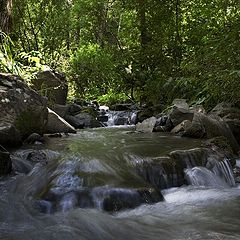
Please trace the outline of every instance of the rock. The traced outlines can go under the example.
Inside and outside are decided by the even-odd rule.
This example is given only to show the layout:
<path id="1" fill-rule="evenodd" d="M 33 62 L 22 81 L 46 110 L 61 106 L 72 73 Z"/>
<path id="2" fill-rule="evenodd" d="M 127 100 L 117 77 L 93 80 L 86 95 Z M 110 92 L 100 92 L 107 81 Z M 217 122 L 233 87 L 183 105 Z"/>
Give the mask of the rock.
<path id="1" fill-rule="evenodd" d="M 191 125 L 191 121 L 187 120 L 184 120 L 183 122 L 176 126 L 171 130 L 171 133 L 178 134 L 184 133 L 188 127 L 189 128 Z"/>
<path id="2" fill-rule="evenodd" d="M 108 120 L 108 115 L 101 115 L 97 117 L 97 120 L 101 122 L 107 122 Z"/>
<path id="3" fill-rule="evenodd" d="M 84 127 L 84 119 L 80 119 L 75 116 L 67 115 L 65 118 L 66 121 L 72 126 L 76 129 L 83 129 Z"/>
<path id="4" fill-rule="evenodd" d="M 143 161 L 139 161 L 135 163 L 135 168 L 138 175 L 142 177 L 142 178 L 153 186 L 160 192 L 161 190 L 173 187 L 177 187 L 181 186 L 186 183 L 185 179 L 184 178 L 184 169 L 183 165 L 180 161 L 172 159 L 169 157 L 160 157 L 158 158 L 150 159 Z"/>
<path id="5" fill-rule="evenodd" d="M 239 145 L 240 143 L 240 109 L 233 106 L 232 104 L 223 102 L 223 103 L 218 104 L 209 114 L 210 116 L 214 116 L 215 115 L 219 116 L 227 123 L 231 130 Z"/>
<path id="6" fill-rule="evenodd" d="M 36 77 L 37 78 L 33 80 L 33 88 L 38 91 L 43 95 L 47 97 L 50 102 L 58 104 L 65 105 L 68 91 L 67 81 L 65 76 L 64 74 L 52 71 L 44 71 L 42 72 L 37 73 Z"/>
<path id="7" fill-rule="evenodd" d="M 174 187 L 179 187 L 183 185 L 188 184 L 185 177 L 185 169 L 191 169 L 195 167 L 204 167 L 211 172 L 224 178 L 226 177 L 226 181 L 230 186 L 235 184 L 227 177 L 229 173 L 225 164 L 224 161 L 226 158 L 225 152 L 219 152 L 215 149 L 205 148 L 197 148 L 186 150 L 176 150 L 171 152 L 168 156 L 155 158 L 151 159 L 147 159 L 133 163 L 134 166 L 138 175 L 142 177 L 145 181 L 151 184 L 160 192 L 161 190 Z"/>
<path id="8" fill-rule="evenodd" d="M 65 105 L 55 104 L 52 106 L 52 110 L 60 116 L 60 117 L 65 118 L 66 115 L 69 114 L 70 105 Z"/>
<path id="9" fill-rule="evenodd" d="M 209 115 L 215 115 L 219 116 L 224 119 L 224 118 L 231 119 L 239 119 L 240 121 L 240 109 L 235 107 L 230 103 L 228 103 L 222 102 L 217 105 L 210 111 Z"/>
<path id="10" fill-rule="evenodd" d="M 187 109 L 183 108 L 179 108 L 175 106 L 174 106 L 171 111 L 169 115 L 169 117 L 174 127 L 178 125 L 184 121 L 185 120 L 187 120 L 192 121 L 193 119 L 194 113 Z"/>
<path id="11" fill-rule="evenodd" d="M 59 153 L 49 150 L 39 150 L 29 149 L 25 149 L 23 150 L 19 150 L 11 154 L 12 163 L 14 172 L 28 174 L 33 168 L 35 164 L 39 164 L 42 166 L 48 164 L 51 160 L 56 159 L 59 155 Z"/>
<path id="12" fill-rule="evenodd" d="M 0 125 L 0 144 L 3 144 L 5 146 L 11 146 L 20 145 L 22 142 L 22 138 L 20 133 L 13 124 L 5 123 L 6 122 L 1 122 Z"/>
<path id="13" fill-rule="evenodd" d="M 3 147 L 0 146 L 0 176 L 3 175 L 9 174 L 12 170 L 12 164 L 10 156 L 10 153 L 6 151 Z"/>
<path id="14" fill-rule="evenodd" d="M 70 115 L 74 116 L 75 115 L 79 114 L 83 108 L 79 105 L 75 103 L 71 103 L 73 104 L 69 104 L 68 109 L 68 110 L 67 114 Z"/>
<path id="15" fill-rule="evenodd" d="M 209 139 L 203 142 L 202 146 L 211 149 L 216 152 L 223 155 L 224 156 L 229 159 L 232 166 L 233 167 L 235 166 L 236 162 L 235 158 L 234 157 L 233 151 L 230 144 L 226 138 L 221 136 L 222 137 L 217 137 Z"/>
<path id="16" fill-rule="evenodd" d="M 153 132 L 153 130 L 157 120 L 155 117 L 151 117 L 151 118 L 145 120 L 141 123 L 137 123 L 136 127 L 136 131 L 147 133 Z"/>
<path id="17" fill-rule="evenodd" d="M 173 101 L 173 105 L 175 108 L 186 109 L 184 110 L 189 110 L 189 106 L 186 101 L 186 99 L 174 99 Z"/>
<path id="18" fill-rule="evenodd" d="M 191 112 L 196 113 L 201 113 L 206 114 L 206 111 L 202 105 L 196 105 L 194 106 L 193 106 L 189 108 Z"/>
<path id="19" fill-rule="evenodd" d="M 25 139 L 24 143 L 29 144 L 33 144 L 37 142 L 42 143 L 44 142 L 44 138 L 40 135 L 36 133 L 32 133 L 27 139 Z"/>
<path id="20" fill-rule="evenodd" d="M 222 154 L 220 159 L 220 155 L 216 154 L 213 153 L 215 152 L 207 148 L 193 148 L 195 149 L 183 150 L 178 150 L 172 151 L 169 155 L 173 161 L 175 161 L 182 170 L 182 171 L 186 168 L 192 168 L 196 166 L 206 166 L 208 162 L 208 159 L 212 158 L 209 156 L 215 155 L 213 159 L 217 159 L 217 161 L 220 161 L 224 159 L 224 155 L 223 157 Z"/>
<path id="21" fill-rule="evenodd" d="M 76 131 L 74 127 L 72 126 L 57 114 L 55 112 L 48 108 L 48 122 L 47 124 L 45 133 L 53 134 L 56 133 L 76 133 Z"/>
<path id="22" fill-rule="evenodd" d="M 164 115 L 160 117 L 157 120 L 153 130 L 155 132 L 168 132 L 172 130 L 173 126 L 173 125 L 170 118 L 168 116 Z"/>
<path id="23" fill-rule="evenodd" d="M 239 150 L 239 146 L 228 125 L 219 117 L 215 119 L 209 116 L 199 113 L 194 113 L 194 116 L 191 125 L 187 127 L 187 128 L 183 134 L 183 136 L 189 137 L 200 138 L 208 138 L 208 139 L 221 136 L 225 137 L 229 142 L 233 150 L 236 154 Z"/>
<path id="24" fill-rule="evenodd" d="M 2 74 L 1 72 L 0 77 L 0 140 L 0 144 L 5 145 L 14 145 L 19 144 L 32 133 L 43 134 L 47 121 L 47 99 L 42 97 L 35 92 L 27 86 L 19 76 L 8 74 Z"/>
<path id="25" fill-rule="evenodd" d="M 62 136 L 62 134 L 60 133 L 56 133 L 52 134 L 48 134 L 47 137 L 52 138 L 61 138 Z"/>
<path id="26" fill-rule="evenodd" d="M 231 130 L 233 134 L 233 135 L 240 146 L 240 119 L 226 119 L 225 117 L 224 122 L 226 122 L 229 127 Z"/>
<path id="27" fill-rule="evenodd" d="M 87 128 L 93 128 L 100 127 L 102 126 L 99 121 L 97 121 L 91 114 L 84 112 L 82 112 L 74 116 L 71 116 L 69 115 L 64 118 L 73 126 L 78 129 Z"/>
<path id="28" fill-rule="evenodd" d="M 121 210 L 134 208 L 142 204 L 147 203 L 149 204 L 158 202 L 163 200 L 163 196 L 159 193 L 152 189 L 142 188 L 144 189 L 133 189 L 117 188 L 99 187 L 94 189 L 92 193 L 94 201 L 95 202 L 99 203 L 94 207 L 99 207 L 106 211 L 111 212 L 119 211 Z"/>
<path id="29" fill-rule="evenodd" d="M 12 154 L 12 158 L 17 157 L 22 158 L 20 159 L 26 160 L 32 163 L 47 163 L 52 160 L 57 158 L 59 155 L 59 153 L 51 150 L 41 150 L 29 149 L 25 149 L 23 150 L 19 150 L 15 152 Z"/>
<path id="30" fill-rule="evenodd" d="M 15 174 L 21 173 L 23 174 L 27 174 L 31 172 L 34 166 L 34 164 L 28 161 L 17 156 L 11 156 L 12 164 L 12 169 Z"/>

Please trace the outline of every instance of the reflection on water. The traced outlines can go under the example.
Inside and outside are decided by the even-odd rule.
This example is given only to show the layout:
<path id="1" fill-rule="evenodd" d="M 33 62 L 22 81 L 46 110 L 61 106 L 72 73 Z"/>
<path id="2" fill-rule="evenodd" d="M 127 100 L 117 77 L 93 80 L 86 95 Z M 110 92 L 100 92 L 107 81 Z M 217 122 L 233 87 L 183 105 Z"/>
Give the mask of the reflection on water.
<path id="1" fill-rule="evenodd" d="M 138 240 L 142 239 L 181 240 L 236 240 L 240 239 L 240 190 L 237 186 L 233 188 L 217 188 L 197 186 L 185 186 L 178 188 L 173 188 L 162 191 L 165 201 L 149 204 L 143 204 L 131 210 L 127 209 L 116 213 L 107 213 L 101 210 L 92 208 L 74 208 L 71 204 L 76 203 L 76 193 L 94 190 L 90 193 L 99 197 L 113 189 L 113 193 L 126 189 L 147 189 L 152 186 L 145 182 L 134 172 L 129 163 L 132 159 L 138 160 L 163 156 L 173 150 L 180 149 L 186 149 L 198 146 L 200 142 L 166 135 L 154 134 L 142 134 L 132 133 L 130 129 L 111 129 L 85 130 L 74 136 L 51 140 L 47 145 L 48 149 L 60 152 L 57 160 L 52 160 L 46 165 L 37 164 L 28 175 L 20 174 L 0 183 L 0 239 L 5 240 L 62 240 L 101 239 L 105 240 L 112 239 L 129 239 Z M 46 201 L 53 196 L 57 197 L 61 196 L 58 207 L 63 210 L 51 214 L 41 213 L 36 200 Z M 136 190 L 123 190 L 135 198 L 137 194 Z M 43 195 L 46 200 L 40 200 Z"/>

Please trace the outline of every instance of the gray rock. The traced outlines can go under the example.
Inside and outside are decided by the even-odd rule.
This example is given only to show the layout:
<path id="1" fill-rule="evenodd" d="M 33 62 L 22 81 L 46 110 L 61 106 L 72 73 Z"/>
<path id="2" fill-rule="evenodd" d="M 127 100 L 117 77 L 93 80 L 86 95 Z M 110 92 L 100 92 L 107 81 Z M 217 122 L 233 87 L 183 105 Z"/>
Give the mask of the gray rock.
<path id="1" fill-rule="evenodd" d="M 72 115 L 73 116 L 79 114 L 83 108 L 79 105 L 75 103 L 71 103 L 73 104 L 69 104 L 68 113 L 68 115 Z"/>
<path id="2" fill-rule="evenodd" d="M 187 109 L 183 108 L 179 108 L 174 106 L 171 111 L 169 115 L 169 117 L 171 121 L 172 122 L 174 127 L 176 126 L 185 120 L 187 120 L 192 121 L 194 114 L 194 113 Z"/>
<path id="3" fill-rule="evenodd" d="M 168 132 L 172 130 L 173 129 L 173 125 L 170 118 L 168 116 L 164 115 L 160 117 L 157 120 L 153 130 L 155 132 Z"/>
<path id="4" fill-rule="evenodd" d="M 239 145 L 240 143 L 240 119 L 227 119 L 225 118 L 224 120 L 227 124 L 231 130 L 235 138 Z"/>
<path id="5" fill-rule="evenodd" d="M 73 126 L 78 129 L 87 128 L 91 128 L 100 127 L 102 126 L 99 121 L 95 119 L 95 117 L 88 113 L 84 112 L 83 112 L 71 117 L 70 115 L 69 115 L 65 117 L 66 121 L 67 121 Z"/>
<path id="6" fill-rule="evenodd" d="M 32 133 L 42 134 L 46 125 L 47 121 L 47 99 L 42 97 L 35 92 L 27 86 L 19 76 L 8 74 L 4 74 L 0 73 L 0 123 L 0 144 L 5 145 L 10 145 L 21 144 L 22 141 Z"/>
<path id="7" fill-rule="evenodd" d="M 42 143 L 44 142 L 44 138 L 40 135 L 36 133 L 32 133 L 27 139 L 25 139 L 24 143 L 29 144 L 33 144 L 37 142 Z"/>
<path id="8" fill-rule="evenodd" d="M 70 106 L 69 105 L 65 105 L 55 104 L 52 106 L 52 110 L 60 116 L 60 117 L 65 118 L 66 115 L 68 114 Z"/>
<path id="9" fill-rule="evenodd" d="M 211 138 L 223 136 L 224 137 L 228 140 L 234 152 L 238 152 L 239 150 L 239 146 L 228 125 L 219 117 L 215 118 L 199 113 L 195 113 L 192 121 L 191 125 L 189 125 L 183 134 L 183 136 L 198 138 L 206 138 L 210 139 Z"/>
<path id="10" fill-rule="evenodd" d="M 211 116 L 212 116 L 216 115 L 222 117 L 223 121 L 227 123 L 231 130 L 239 145 L 240 143 L 240 109 L 233 106 L 232 104 L 223 102 L 223 103 L 218 104 L 209 114 Z"/>
<path id="11" fill-rule="evenodd" d="M 49 101 L 58 104 L 65 105 L 68 91 L 67 81 L 65 76 L 64 74 L 52 71 L 44 71 L 38 73 L 35 80 L 33 80 L 33 88 L 38 91 L 43 95 L 47 97 Z"/>
<path id="12" fill-rule="evenodd" d="M 55 112 L 48 108 L 48 122 L 47 124 L 45 133 L 53 134 L 54 133 L 76 133 L 76 131 L 74 127 L 72 126 L 57 114 Z"/>
<path id="13" fill-rule="evenodd" d="M 176 126 L 171 130 L 171 133 L 178 134 L 184 133 L 185 132 L 187 128 L 191 126 L 191 121 L 187 120 L 184 120 L 183 122 Z"/>
<path id="14" fill-rule="evenodd" d="M 141 123 L 138 123 L 136 126 L 136 131 L 147 133 L 149 132 L 153 132 L 153 130 L 157 120 L 155 117 L 151 117 L 151 118 L 145 120 Z"/>

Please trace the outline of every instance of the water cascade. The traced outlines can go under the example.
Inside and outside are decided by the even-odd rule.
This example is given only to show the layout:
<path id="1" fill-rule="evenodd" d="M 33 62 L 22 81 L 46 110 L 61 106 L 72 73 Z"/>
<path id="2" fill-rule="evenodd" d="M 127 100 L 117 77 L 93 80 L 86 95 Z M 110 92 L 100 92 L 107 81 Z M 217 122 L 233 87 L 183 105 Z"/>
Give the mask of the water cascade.
<path id="1" fill-rule="evenodd" d="M 0 185 L 0 239 L 27 240 L 58 240 L 67 239 L 80 240 L 113 239 L 120 240 L 124 239 L 139 240 L 147 239 L 158 240 L 160 235 L 162 240 L 196 240 L 211 240 L 215 239 L 230 240 L 236 240 L 240 239 L 239 220 L 240 191 L 234 180 L 232 169 L 228 161 L 220 154 L 204 148 L 199 148 L 201 142 L 193 139 L 181 138 L 167 134 L 134 133 L 129 127 L 114 128 L 83 130 L 74 136 L 64 136 L 57 140 L 52 138 L 43 146 L 37 146 L 12 152 L 12 158 L 16 174 L 3 180 Z"/>

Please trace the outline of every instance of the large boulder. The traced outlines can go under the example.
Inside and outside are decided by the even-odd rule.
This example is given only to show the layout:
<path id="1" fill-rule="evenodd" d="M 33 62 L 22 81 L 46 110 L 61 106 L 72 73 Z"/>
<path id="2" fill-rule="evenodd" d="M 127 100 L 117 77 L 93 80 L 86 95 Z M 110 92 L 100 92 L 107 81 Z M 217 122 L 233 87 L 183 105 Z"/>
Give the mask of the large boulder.
<path id="1" fill-rule="evenodd" d="M 102 126 L 98 120 L 92 115 L 90 113 L 84 112 L 82 112 L 74 116 L 68 115 L 65 118 L 67 122 L 68 122 L 74 127 L 78 129 L 87 128 L 91 128 L 100 127 Z"/>
<path id="2" fill-rule="evenodd" d="M 210 115 L 216 115 L 222 117 L 223 121 L 227 123 L 231 130 L 239 145 L 240 143 L 240 109 L 234 106 L 230 103 L 228 103 L 222 102 L 224 103 L 219 103 L 210 113 Z"/>
<path id="3" fill-rule="evenodd" d="M 193 119 L 191 123 L 186 129 L 183 134 L 183 136 L 198 138 L 208 138 L 208 139 L 221 136 L 226 138 L 230 144 L 234 152 L 238 152 L 239 150 L 239 146 L 228 125 L 219 117 L 215 117 L 207 116 L 201 113 L 194 113 L 194 115 Z"/>
<path id="4" fill-rule="evenodd" d="M 47 113 L 47 98 L 42 97 L 33 90 L 28 87 L 26 83 L 18 76 L 10 74 L 6 74 L 0 73 L 0 144 L 5 145 L 12 145 L 21 144 L 22 140 L 29 136 L 32 132 L 33 133 L 43 134 L 47 121 L 48 114 Z"/>
<path id="5" fill-rule="evenodd" d="M 67 95 L 68 91 L 68 87 L 66 78 L 64 74 L 58 72 L 47 70 L 49 71 L 44 71 L 40 72 L 36 75 L 36 79 L 33 80 L 33 88 L 38 91 L 43 95 L 47 97 L 49 101 L 50 102 L 63 105 L 66 104 Z"/>
<path id="6" fill-rule="evenodd" d="M 46 128 L 45 133 L 53 134 L 54 133 L 76 133 L 76 132 L 75 128 L 66 121 L 61 117 L 53 111 L 52 110 L 48 108 L 48 120 Z"/>
<path id="7" fill-rule="evenodd" d="M 240 121 L 240 109 L 235 107 L 230 103 L 223 102 L 218 104 L 210 111 L 209 115 L 217 115 L 223 118 L 232 119 L 239 119 Z"/>

